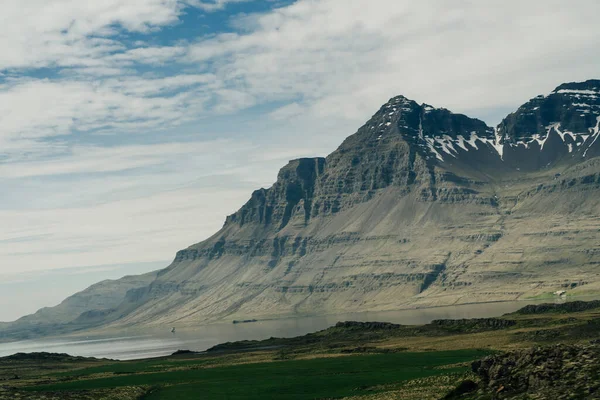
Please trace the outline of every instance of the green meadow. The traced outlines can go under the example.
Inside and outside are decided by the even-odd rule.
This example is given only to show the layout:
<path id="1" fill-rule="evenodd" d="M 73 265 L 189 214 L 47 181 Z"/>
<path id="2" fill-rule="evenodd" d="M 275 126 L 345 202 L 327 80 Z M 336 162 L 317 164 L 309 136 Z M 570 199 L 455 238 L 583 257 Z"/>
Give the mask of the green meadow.
<path id="1" fill-rule="evenodd" d="M 467 362 L 483 357 L 489 352 L 478 350 L 460 350 L 456 351 L 353 355 L 296 360 L 268 362 L 226 366 L 205 367 L 206 360 L 189 360 L 178 362 L 153 361 L 129 363 L 118 363 L 76 371 L 69 374 L 79 380 L 30 387 L 26 390 L 47 392 L 104 389 L 132 386 L 151 386 L 149 392 L 143 399 L 259 399 L 272 398 L 296 400 L 322 398 L 339 398 L 377 393 L 401 386 L 404 381 L 421 378 L 461 373 L 468 371 Z M 150 372 L 157 369 L 175 368 L 166 372 Z M 107 373 L 116 376 L 105 377 Z"/>

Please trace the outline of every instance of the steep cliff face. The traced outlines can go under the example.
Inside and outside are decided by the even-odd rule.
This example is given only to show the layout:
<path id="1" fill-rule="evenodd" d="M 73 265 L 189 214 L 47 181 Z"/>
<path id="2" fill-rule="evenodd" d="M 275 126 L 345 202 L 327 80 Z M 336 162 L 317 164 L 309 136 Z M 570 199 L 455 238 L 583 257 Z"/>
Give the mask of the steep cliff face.
<path id="1" fill-rule="evenodd" d="M 600 117 L 599 80 L 561 85 L 548 96 L 537 96 L 503 120 L 496 130 L 476 119 L 415 102 L 400 96 L 391 99 L 361 128 L 328 157 L 293 160 L 281 170 L 273 187 L 256 191 L 241 209 L 227 218 L 223 228 L 208 240 L 178 252 L 171 266 L 159 272 L 151 282 L 129 289 L 118 305 L 104 308 L 83 307 L 81 312 L 97 310 L 102 314 L 83 314 L 84 320 L 119 326 L 141 324 L 194 323 L 225 318 L 270 318 L 279 316 L 375 310 L 521 298 L 543 294 L 565 287 L 576 292 L 600 290 L 597 269 L 600 259 L 598 236 L 600 225 L 600 160 L 597 156 Z"/>
<path id="2" fill-rule="evenodd" d="M 236 213 L 226 218 L 226 225 L 235 224 L 242 226 L 249 224 L 254 224 L 262 226 L 268 226 L 273 224 L 281 230 L 294 218 L 303 219 L 305 224 L 309 222 L 313 211 L 313 202 L 315 195 L 315 191 L 318 180 L 324 171 L 326 159 L 322 158 L 313 159 L 301 159 L 292 161 L 285 167 L 280 170 L 277 181 L 269 190 L 261 189 L 254 192 L 250 200 Z"/>

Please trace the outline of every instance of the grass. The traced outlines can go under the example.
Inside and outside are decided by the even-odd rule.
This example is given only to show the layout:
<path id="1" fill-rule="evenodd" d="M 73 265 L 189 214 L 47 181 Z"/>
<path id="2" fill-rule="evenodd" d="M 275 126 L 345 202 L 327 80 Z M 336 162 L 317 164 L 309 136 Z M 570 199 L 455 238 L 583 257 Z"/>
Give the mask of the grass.
<path id="1" fill-rule="evenodd" d="M 84 379 L 68 382 L 36 386 L 26 389 L 36 391 L 72 391 L 134 386 L 152 385 L 156 388 L 144 399 L 196 399 L 201 392 L 203 399 L 263 399 L 267 398 L 290 399 L 338 398 L 376 393 L 415 379 L 466 372 L 467 366 L 455 366 L 479 358 L 490 352 L 478 350 L 461 350 L 457 351 L 383 354 L 343 356 L 250 364 L 208 368 L 179 370 L 157 373 L 140 373 L 95 379 Z M 151 367 L 142 362 L 129 365 L 130 371 L 137 368 L 137 372 L 146 372 Z M 108 365 L 102 371 L 121 371 Z M 99 371 L 96 369 L 88 369 L 87 373 Z"/>
<path id="2" fill-rule="evenodd" d="M 96 374 L 112 374 L 116 375 L 123 374 L 149 373 L 193 366 L 198 366 L 209 363 L 210 360 L 173 361 L 161 359 L 136 362 L 120 362 L 103 365 L 95 367 L 91 367 L 73 371 L 60 372 L 52 375 L 59 377 L 84 377 Z"/>
<path id="3" fill-rule="evenodd" d="M 527 296 L 526 299 L 529 300 L 554 300 L 558 298 L 558 296 L 553 292 L 546 292 L 533 296 Z"/>

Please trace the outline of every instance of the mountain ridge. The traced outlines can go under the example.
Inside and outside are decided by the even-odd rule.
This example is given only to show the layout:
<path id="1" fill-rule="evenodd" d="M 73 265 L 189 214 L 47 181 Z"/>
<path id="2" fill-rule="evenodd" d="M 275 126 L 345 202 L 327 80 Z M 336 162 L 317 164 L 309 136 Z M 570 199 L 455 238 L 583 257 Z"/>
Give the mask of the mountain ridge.
<path id="1" fill-rule="evenodd" d="M 600 203 L 591 194 L 600 190 L 600 131 L 600 80 L 562 84 L 548 95 L 535 97 L 502 120 L 496 129 L 482 121 L 397 96 L 389 100 L 354 135 L 349 136 L 330 156 L 293 160 L 281 169 L 273 186 L 255 191 L 248 202 L 227 218 L 221 230 L 208 239 L 178 252 L 172 264 L 163 271 L 97 287 L 96 303 L 80 301 L 81 293 L 53 309 L 46 309 L 0 329 L 0 334 L 10 337 L 37 330 L 40 335 L 59 326 L 66 331 L 101 326 L 117 327 L 171 323 L 199 323 L 227 318 L 264 317 L 375 310 L 515 299 L 544 294 L 565 286 L 574 291 L 600 290 L 596 271 L 600 258 L 600 249 L 595 242 L 600 224 Z M 112 300 L 102 302 L 108 292 Z"/>

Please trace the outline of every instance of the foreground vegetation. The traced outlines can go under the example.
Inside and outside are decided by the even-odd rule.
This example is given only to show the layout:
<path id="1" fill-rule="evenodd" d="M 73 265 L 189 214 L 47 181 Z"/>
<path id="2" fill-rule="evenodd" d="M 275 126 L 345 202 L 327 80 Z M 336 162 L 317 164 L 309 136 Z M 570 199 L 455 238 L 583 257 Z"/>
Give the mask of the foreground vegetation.
<path id="1" fill-rule="evenodd" d="M 592 343 L 600 340 L 600 303 L 573 302 L 562 305 L 528 307 L 500 318 L 461 320 L 439 320 L 423 326 L 406 326 L 384 323 L 343 322 L 326 330 L 295 338 L 225 343 L 202 353 L 182 352 L 169 357 L 125 362 L 81 358 L 53 354 L 21 354 L 0 359 L 0 399 L 265 399 L 443 399 L 538 398 L 532 390 L 548 394 L 561 379 L 571 376 L 578 385 L 578 396 L 565 398 L 596 398 L 593 383 L 600 367 L 600 351 Z M 522 377 L 509 373 L 511 366 L 518 364 Z M 539 375 L 539 369 L 555 371 L 556 376 Z M 571 364 L 571 369 L 564 373 L 556 365 Z M 547 346 L 540 350 L 525 350 L 537 345 Z M 530 382 L 539 382 L 539 388 L 532 388 Z M 498 370 L 504 374 L 490 378 Z"/>

